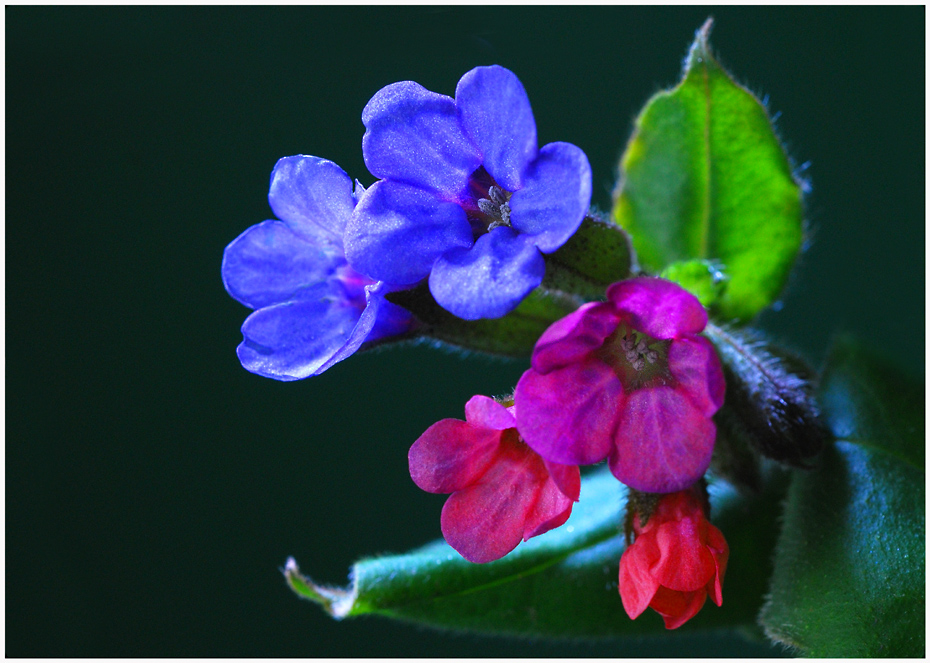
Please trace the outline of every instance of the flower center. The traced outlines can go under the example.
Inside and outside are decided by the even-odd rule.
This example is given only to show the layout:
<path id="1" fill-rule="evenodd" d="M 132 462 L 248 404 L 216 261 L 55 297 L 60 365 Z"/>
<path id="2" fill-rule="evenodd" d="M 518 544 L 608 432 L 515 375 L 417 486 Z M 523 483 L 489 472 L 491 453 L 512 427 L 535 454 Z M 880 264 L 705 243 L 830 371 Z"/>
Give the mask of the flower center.
<path id="1" fill-rule="evenodd" d="M 634 333 L 624 337 L 620 342 L 620 345 L 625 354 L 627 360 L 635 370 L 642 371 L 645 367 L 646 360 L 651 364 L 655 364 L 658 359 L 658 353 L 653 349 L 647 346 L 645 336 L 641 334 L 638 340 Z"/>
<path id="2" fill-rule="evenodd" d="M 512 194 L 499 186 L 483 167 L 479 167 L 471 176 L 469 182 L 469 198 L 462 205 L 466 212 L 475 239 L 499 226 L 510 226 L 510 209 L 509 200 Z"/>
<path id="3" fill-rule="evenodd" d="M 488 216 L 491 220 L 487 227 L 489 231 L 496 227 L 503 225 L 510 225 L 509 216 L 510 218 L 509 194 L 505 194 L 503 190 L 496 186 L 491 186 L 488 191 L 489 198 L 481 198 L 477 200 L 477 205 L 481 212 Z"/>
<path id="4" fill-rule="evenodd" d="M 671 340 L 657 340 L 646 334 L 621 324 L 605 341 L 597 353 L 598 358 L 612 368 L 628 391 L 642 388 L 677 384 L 668 367 L 668 350 Z"/>

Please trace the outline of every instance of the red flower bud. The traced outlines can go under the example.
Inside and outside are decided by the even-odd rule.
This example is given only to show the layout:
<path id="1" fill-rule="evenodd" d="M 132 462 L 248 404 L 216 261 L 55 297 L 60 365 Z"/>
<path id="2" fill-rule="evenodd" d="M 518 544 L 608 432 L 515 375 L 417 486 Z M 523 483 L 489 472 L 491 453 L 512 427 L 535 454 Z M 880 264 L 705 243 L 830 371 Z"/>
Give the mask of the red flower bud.
<path id="1" fill-rule="evenodd" d="M 649 606 L 662 616 L 668 629 L 676 629 L 698 613 L 708 596 L 720 607 L 722 603 L 722 586 L 729 553 L 728 546 L 721 532 L 707 520 L 705 501 L 699 491 L 703 489 L 696 487 L 662 496 L 643 526 L 638 512 L 632 521 L 636 540 L 622 554 L 619 571 L 619 590 L 624 608 L 630 617 L 635 619 Z"/>

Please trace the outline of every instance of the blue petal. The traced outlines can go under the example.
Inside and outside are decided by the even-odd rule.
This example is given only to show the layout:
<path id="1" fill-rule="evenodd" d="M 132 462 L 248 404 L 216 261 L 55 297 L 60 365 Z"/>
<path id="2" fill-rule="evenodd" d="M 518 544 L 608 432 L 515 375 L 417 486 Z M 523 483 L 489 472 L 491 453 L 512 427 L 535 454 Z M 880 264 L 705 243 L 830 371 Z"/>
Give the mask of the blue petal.
<path id="1" fill-rule="evenodd" d="M 315 375 L 323 372 L 336 363 L 352 355 L 365 343 L 405 333 L 413 327 L 415 321 L 409 311 L 386 300 L 383 296 L 390 290 L 382 281 L 365 287 L 365 297 L 366 305 L 353 329 L 342 347 L 318 368 L 314 371 Z"/>
<path id="2" fill-rule="evenodd" d="M 436 259 L 445 252 L 458 247 L 470 247 L 473 242 L 471 229 L 464 211 L 459 205 L 441 200 L 432 192 L 400 182 L 380 181 L 371 186 L 363 195 L 347 227 L 344 239 L 347 258 L 354 269 L 375 279 L 398 285 L 413 284 L 428 275 Z"/>
<path id="3" fill-rule="evenodd" d="M 413 329 L 418 323 L 415 318 L 408 310 L 385 299 L 386 294 L 397 289 L 380 281 L 365 287 L 365 297 L 367 305 L 358 326 L 361 327 L 366 316 L 371 308 L 371 315 L 375 316 L 375 320 L 370 330 L 366 332 L 365 342 L 369 342 L 392 336 L 403 334 Z"/>
<path id="4" fill-rule="evenodd" d="M 464 75 L 457 86 L 455 102 L 461 116 L 463 127 L 482 153 L 484 167 L 500 186 L 509 191 L 515 191 L 523 187 L 523 174 L 527 167 L 537 157 L 537 142 L 536 127 L 530 104 L 523 86 L 517 77 L 510 71 L 500 66 L 477 67 Z"/>
<path id="5" fill-rule="evenodd" d="M 273 169 L 269 194 L 269 202 L 276 216 L 287 224 L 294 231 L 306 237 L 340 246 L 342 235 L 355 204 L 352 192 L 352 181 L 344 171 L 335 163 L 315 157 L 299 155 L 280 159 Z"/>
<path id="6" fill-rule="evenodd" d="M 467 320 L 501 317 L 515 308 L 525 296 L 542 282 L 546 265 L 542 256 L 528 237 L 517 234 L 512 228 L 501 226 L 480 237 L 471 249 L 456 249 L 445 254 L 436 262 L 429 279 L 430 290 L 438 303 L 454 315 Z"/>
<path id="7" fill-rule="evenodd" d="M 307 293 L 307 299 L 279 304 L 261 309 L 251 314 L 242 326 L 243 340 L 236 350 L 243 367 L 256 374 L 284 381 L 302 379 L 319 373 L 334 362 L 330 361 L 346 344 L 361 316 L 360 308 L 340 299 L 338 282 L 320 283 L 313 293 Z"/>
<path id="8" fill-rule="evenodd" d="M 578 228 L 589 208 L 591 195 L 591 170 L 587 158 L 581 149 L 569 143 L 550 143 L 541 149 L 538 157 L 530 166 L 525 179 L 524 188 L 514 193 L 510 200 L 512 226 L 521 232 L 531 236 L 539 250 L 549 254 L 564 244 Z"/>
<path id="9" fill-rule="evenodd" d="M 480 155 L 460 126 L 454 102 L 450 97 L 431 92 L 414 82 L 406 81 L 389 85 L 375 94 L 363 110 L 362 119 L 367 130 L 363 138 L 363 152 L 366 165 L 372 174 L 380 178 L 406 182 L 455 197 L 465 190 L 469 176 L 481 163 Z"/>
<path id="10" fill-rule="evenodd" d="M 251 308 L 259 308 L 285 301 L 300 296 L 301 291 L 327 280 L 338 268 L 347 263 L 340 249 L 331 245 L 317 246 L 294 233 L 288 226 L 279 221 L 266 221 L 249 228 L 227 246 L 224 252 L 221 271 L 224 284 L 230 295 L 243 304 Z"/>

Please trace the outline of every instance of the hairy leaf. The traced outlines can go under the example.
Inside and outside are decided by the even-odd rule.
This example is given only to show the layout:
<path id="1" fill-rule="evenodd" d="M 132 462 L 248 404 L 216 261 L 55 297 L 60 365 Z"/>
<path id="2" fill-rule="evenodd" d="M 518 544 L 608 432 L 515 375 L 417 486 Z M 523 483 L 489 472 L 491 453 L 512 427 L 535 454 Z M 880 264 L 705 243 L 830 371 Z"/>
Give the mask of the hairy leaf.
<path id="1" fill-rule="evenodd" d="M 696 259 L 719 261 L 729 279 L 726 290 L 711 310 L 718 318 L 746 322 L 776 299 L 783 287 L 802 243 L 802 210 L 801 187 L 793 175 L 789 161 L 774 132 L 765 107 L 747 90 L 737 84 L 712 56 L 708 42 L 710 20 L 698 32 L 685 63 L 683 79 L 677 87 L 653 96 L 637 120 L 635 129 L 621 162 L 621 181 L 616 192 L 613 217 L 631 236 L 641 266 L 657 274 L 672 262 Z"/>
<path id="2" fill-rule="evenodd" d="M 822 657 L 925 656 L 925 540 L 924 385 L 885 365 L 854 344 L 845 340 L 833 351 L 820 390 L 826 418 L 839 441 L 828 448 L 815 472 L 796 472 L 789 490 L 782 532 L 777 546 L 770 598 L 761 616 L 767 635 L 808 655 Z"/>
<path id="3" fill-rule="evenodd" d="M 605 298 L 606 287 L 617 281 L 630 277 L 634 259 L 628 234 L 615 224 L 592 215 L 588 215 L 573 236 L 560 249 L 546 257 L 546 273 L 542 288 L 572 293 L 589 300 Z"/>
<path id="4" fill-rule="evenodd" d="M 469 564 L 442 540 L 410 553 L 362 560 L 353 566 L 349 588 L 322 587 L 301 574 L 294 560 L 289 560 L 284 572 L 289 584 L 298 594 L 320 604 L 337 619 L 371 613 L 441 628 L 537 637 L 588 638 L 664 633 L 663 620 L 651 610 L 633 622 L 624 612 L 617 588 L 619 559 L 625 546 L 621 531 L 624 514 L 625 490 L 605 469 L 584 478 L 580 500 L 567 524 L 521 545 L 502 560 L 486 564 Z M 683 630 L 752 628 L 762 601 L 776 529 L 777 502 L 785 484 L 777 476 L 763 495 L 750 499 L 739 497 L 725 482 L 711 486 L 712 519 L 728 539 L 731 552 L 724 588 L 724 604 L 719 608 L 709 603 Z"/>

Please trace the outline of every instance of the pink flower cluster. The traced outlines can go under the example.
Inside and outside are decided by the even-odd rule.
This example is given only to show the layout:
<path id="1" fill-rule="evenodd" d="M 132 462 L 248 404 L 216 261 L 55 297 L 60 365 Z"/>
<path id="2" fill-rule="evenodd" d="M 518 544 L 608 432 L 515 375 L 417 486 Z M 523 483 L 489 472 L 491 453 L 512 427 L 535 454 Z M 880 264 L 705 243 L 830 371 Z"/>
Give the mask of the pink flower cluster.
<path id="1" fill-rule="evenodd" d="M 697 613 L 708 594 L 718 605 L 727 552 L 721 534 L 694 511 L 689 489 L 701 480 L 710 462 L 717 430 L 711 418 L 723 403 L 725 386 L 721 364 L 711 343 L 699 335 L 707 323 L 707 313 L 695 297 L 677 285 L 658 278 L 640 277 L 615 283 L 606 290 L 607 301 L 589 303 L 550 326 L 535 345 L 530 367 L 519 380 L 512 398 L 502 402 L 476 395 L 466 405 L 466 421 L 446 419 L 431 426 L 410 448 L 409 463 L 412 480 L 425 491 L 451 494 L 442 511 L 441 524 L 445 540 L 468 560 L 482 564 L 503 557 L 521 542 L 564 524 L 580 494 L 579 466 L 606 461 L 615 478 L 639 492 L 668 494 L 647 524 L 636 527 L 637 541 L 624 553 L 619 588 L 628 613 L 635 618 L 649 605 L 663 615 L 669 628 L 675 628 Z M 700 552 L 707 541 L 714 553 Z"/>

